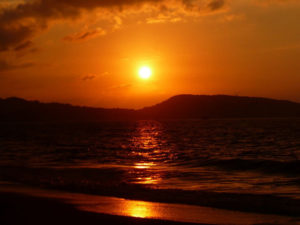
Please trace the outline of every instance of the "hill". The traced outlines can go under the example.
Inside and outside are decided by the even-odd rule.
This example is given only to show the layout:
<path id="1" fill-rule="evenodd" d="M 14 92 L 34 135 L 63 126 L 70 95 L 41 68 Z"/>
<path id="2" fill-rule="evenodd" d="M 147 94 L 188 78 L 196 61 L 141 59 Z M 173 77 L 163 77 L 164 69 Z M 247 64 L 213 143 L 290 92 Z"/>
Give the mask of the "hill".
<path id="1" fill-rule="evenodd" d="M 0 99 L 0 121 L 85 121 L 108 120 L 125 120 L 131 118 L 135 112 L 134 110 L 122 109 L 111 109 L 99 108 L 87 107 L 73 106 L 68 104 L 52 103 L 43 103 L 36 101 L 29 101 L 22 99 L 12 97 L 14 98 Z"/>
<path id="2" fill-rule="evenodd" d="M 183 119 L 206 118 L 234 118 L 257 117 L 300 117 L 300 104 L 298 103 L 282 100 L 277 100 L 265 98 L 229 96 L 225 95 L 215 95 L 211 96 L 205 95 L 178 95 L 156 105 L 138 110 L 124 109 L 111 109 L 73 106 L 68 104 L 52 103 L 43 103 L 36 101 L 29 101 L 18 98 L 14 98 L 0 99 L 0 121 L 86 121 L 109 120 L 153 119 L 175 119 L 179 118 Z"/>
<path id="3" fill-rule="evenodd" d="M 222 95 L 215 95 L 211 96 L 205 95 L 177 95 L 163 102 L 151 107 L 147 107 L 139 111 L 143 116 L 151 118 L 221 118 L 251 117 L 300 117 L 300 104 L 284 100 L 277 100 L 265 98 L 251 97 L 245 97 Z"/>

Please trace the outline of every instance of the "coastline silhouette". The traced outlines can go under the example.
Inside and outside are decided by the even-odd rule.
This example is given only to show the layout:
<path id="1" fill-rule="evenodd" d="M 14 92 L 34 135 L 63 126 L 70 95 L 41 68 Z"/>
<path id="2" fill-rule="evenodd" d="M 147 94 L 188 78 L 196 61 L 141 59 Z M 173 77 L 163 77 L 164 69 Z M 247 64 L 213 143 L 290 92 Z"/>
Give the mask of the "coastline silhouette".
<path id="1" fill-rule="evenodd" d="M 177 95 L 156 105 L 136 110 L 130 109 L 122 109 L 116 108 L 112 109 L 75 106 L 67 104 L 55 103 L 42 103 L 38 101 L 28 101 L 20 98 L 12 97 L 13 98 L 0 99 L 0 120 L 3 121 L 55 121 L 81 121 L 122 120 L 145 119 L 186 119 L 229 118 L 264 117 L 300 117 L 300 103 L 293 102 L 285 100 L 276 100 L 267 98 L 251 97 L 241 97 L 225 95 Z"/>

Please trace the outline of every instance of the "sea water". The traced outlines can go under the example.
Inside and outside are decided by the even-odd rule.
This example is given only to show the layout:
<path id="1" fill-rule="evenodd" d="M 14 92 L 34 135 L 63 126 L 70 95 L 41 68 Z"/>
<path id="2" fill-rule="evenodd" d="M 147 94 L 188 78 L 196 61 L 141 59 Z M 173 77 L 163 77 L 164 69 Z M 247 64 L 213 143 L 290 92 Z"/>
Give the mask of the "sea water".
<path id="1" fill-rule="evenodd" d="M 174 120 L 156 121 L 152 120 L 132 121 L 80 122 L 27 122 L 1 123 L 0 134 L 0 180 L 5 180 L 50 187 L 88 191 L 103 190 L 116 190 L 125 187 L 130 191 L 135 188 L 171 190 L 202 191 L 229 193 L 268 194 L 278 196 L 287 196 L 293 198 L 300 198 L 300 119 L 289 118 L 279 119 L 218 119 L 196 120 Z"/>

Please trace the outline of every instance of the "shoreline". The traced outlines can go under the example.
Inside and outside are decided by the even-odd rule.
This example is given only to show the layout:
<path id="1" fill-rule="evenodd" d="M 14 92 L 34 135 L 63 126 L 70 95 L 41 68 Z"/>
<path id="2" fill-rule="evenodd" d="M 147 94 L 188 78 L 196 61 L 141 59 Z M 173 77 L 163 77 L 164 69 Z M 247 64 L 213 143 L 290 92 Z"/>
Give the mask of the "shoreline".
<path id="1" fill-rule="evenodd" d="M 265 214 L 238 212 L 239 211 L 223 210 L 209 207 L 195 206 L 190 205 L 150 202 L 129 200 L 120 198 L 82 194 L 34 188 L 18 185 L 0 184 L 0 207 L 2 214 L 0 214 L 0 223 L 4 225 L 8 224 L 61 224 L 65 223 L 80 224 L 95 222 L 102 224 L 172 224 L 235 224 L 277 224 L 294 225 L 299 224 L 300 218 Z M 43 219 L 47 220 L 45 223 Z"/>
<path id="2" fill-rule="evenodd" d="M 102 172 L 97 169 L 60 169 L 38 168 L 14 167 L 2 167 L 0 169 L 0 181 L 4 181 L 8 182 L 17 183 L 34 187 L 46 188 L 52 190 L 59 190 L 72 193 L 80 193 L 92 195 L 99 195 L 154 202 L 175 203 L 199 206 L 204 206 L 228 210 L 234 210 L 244 212 L 279 215 L 297 217 L 300 215 L 300 199 L 289 197 L 291 196 L 279 196 L 268 194 L 240 193 L 226 192 L 216 192 L 201 190 L 159 189 L 150 188 L 136 184 L 120 183 L 118 176 L 122 175 L 119 170 Z"/>
<path id="3" fill-rule="evenodd" d="M 0 209 L 0 224 L 5 225 L 9 225 L 13 224 L 16 225 L 20 224 L 25 225 L 37 225 L 70 224 L 74 225 L 85 224 L 120 224 L 129 225 L 133 224 L 148 225 L 182 225 L 184 224 L 193 225 L 193 223 L 185 223 L 151 219 L 147 219 L 114 215 L 96 213 L 80 210 L 69 204 L 52 199 L 40 197 L 26 196 L 26 195 L 7 193 L 0 193 L 0 198 L 1 202 Z"/>

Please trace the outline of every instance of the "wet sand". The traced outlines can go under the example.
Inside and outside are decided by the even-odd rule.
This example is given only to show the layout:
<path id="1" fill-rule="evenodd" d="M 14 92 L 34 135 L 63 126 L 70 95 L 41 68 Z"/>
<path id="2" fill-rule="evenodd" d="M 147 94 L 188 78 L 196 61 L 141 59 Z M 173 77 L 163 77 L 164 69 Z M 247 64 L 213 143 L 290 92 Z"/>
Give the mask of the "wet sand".
<path id="1" fill-rule="evenodd" d="M 192 225 L 192 223 L 184 223 L 160 220 L 139 218 L 96 213 L 80 210 L 74 207 L 73 205 L 61 202 L 57 200 L 41 197 L 37 197 L 8 193 L 0 193 L 0 225 L 16 225 L 20 224 L 25 225 L 38 225 L 69 224 L 73 225 L 94 224 L 117 224 L 132 225 L 136 224 L 145 225 L 177 225 L 188 224 Z"/>
<path id="2" fill-rule="evenodd" d="M 281 224 L 289 224 L 293 225 L 300 224 L 299 217 L 292 217 L 239 212 L 237 211 L 215 209 L 214 208 L 188 205 L 182 204 L 174 204 L 140 201 L 136 201 L 112 197 L 81 194 L 34 188 L 24 186 L 7 184 L 2 184 L 0 187 L 0 224 L 4 225 L 13 224 L 88 224 L 92 223 L 103 224 L 183 224 Z"/>
<path id="3" fill-rule="evenodd" d="M 297 217 L 300 215 L 300 198 L 296 196 L 283 194 L 279 196 L 267 194 L 249 193 L 213 192 L 202 190 L 199 191 L 174 189 L 154 189 L 141 185 L 134 184 L 120 183 L 119 172 L 106 171 L 108 170 L 69 168 L 60 169 L 38 168 L 14 167 L 6 167 L 0 166 L 0 180 L 9 182 L 22 184 L 30 186 L 45 188 L 53 190 L 62 190 L 68 193 L 72 192 L 98 196 L 110 196 L 134 200 L 141 200 L 151 202 L 178 203 L 190 205 L 204 206 L 213 208 L 217 208 L 226 210 L 247 212 L 251 213 L 268 214 Z"/>

